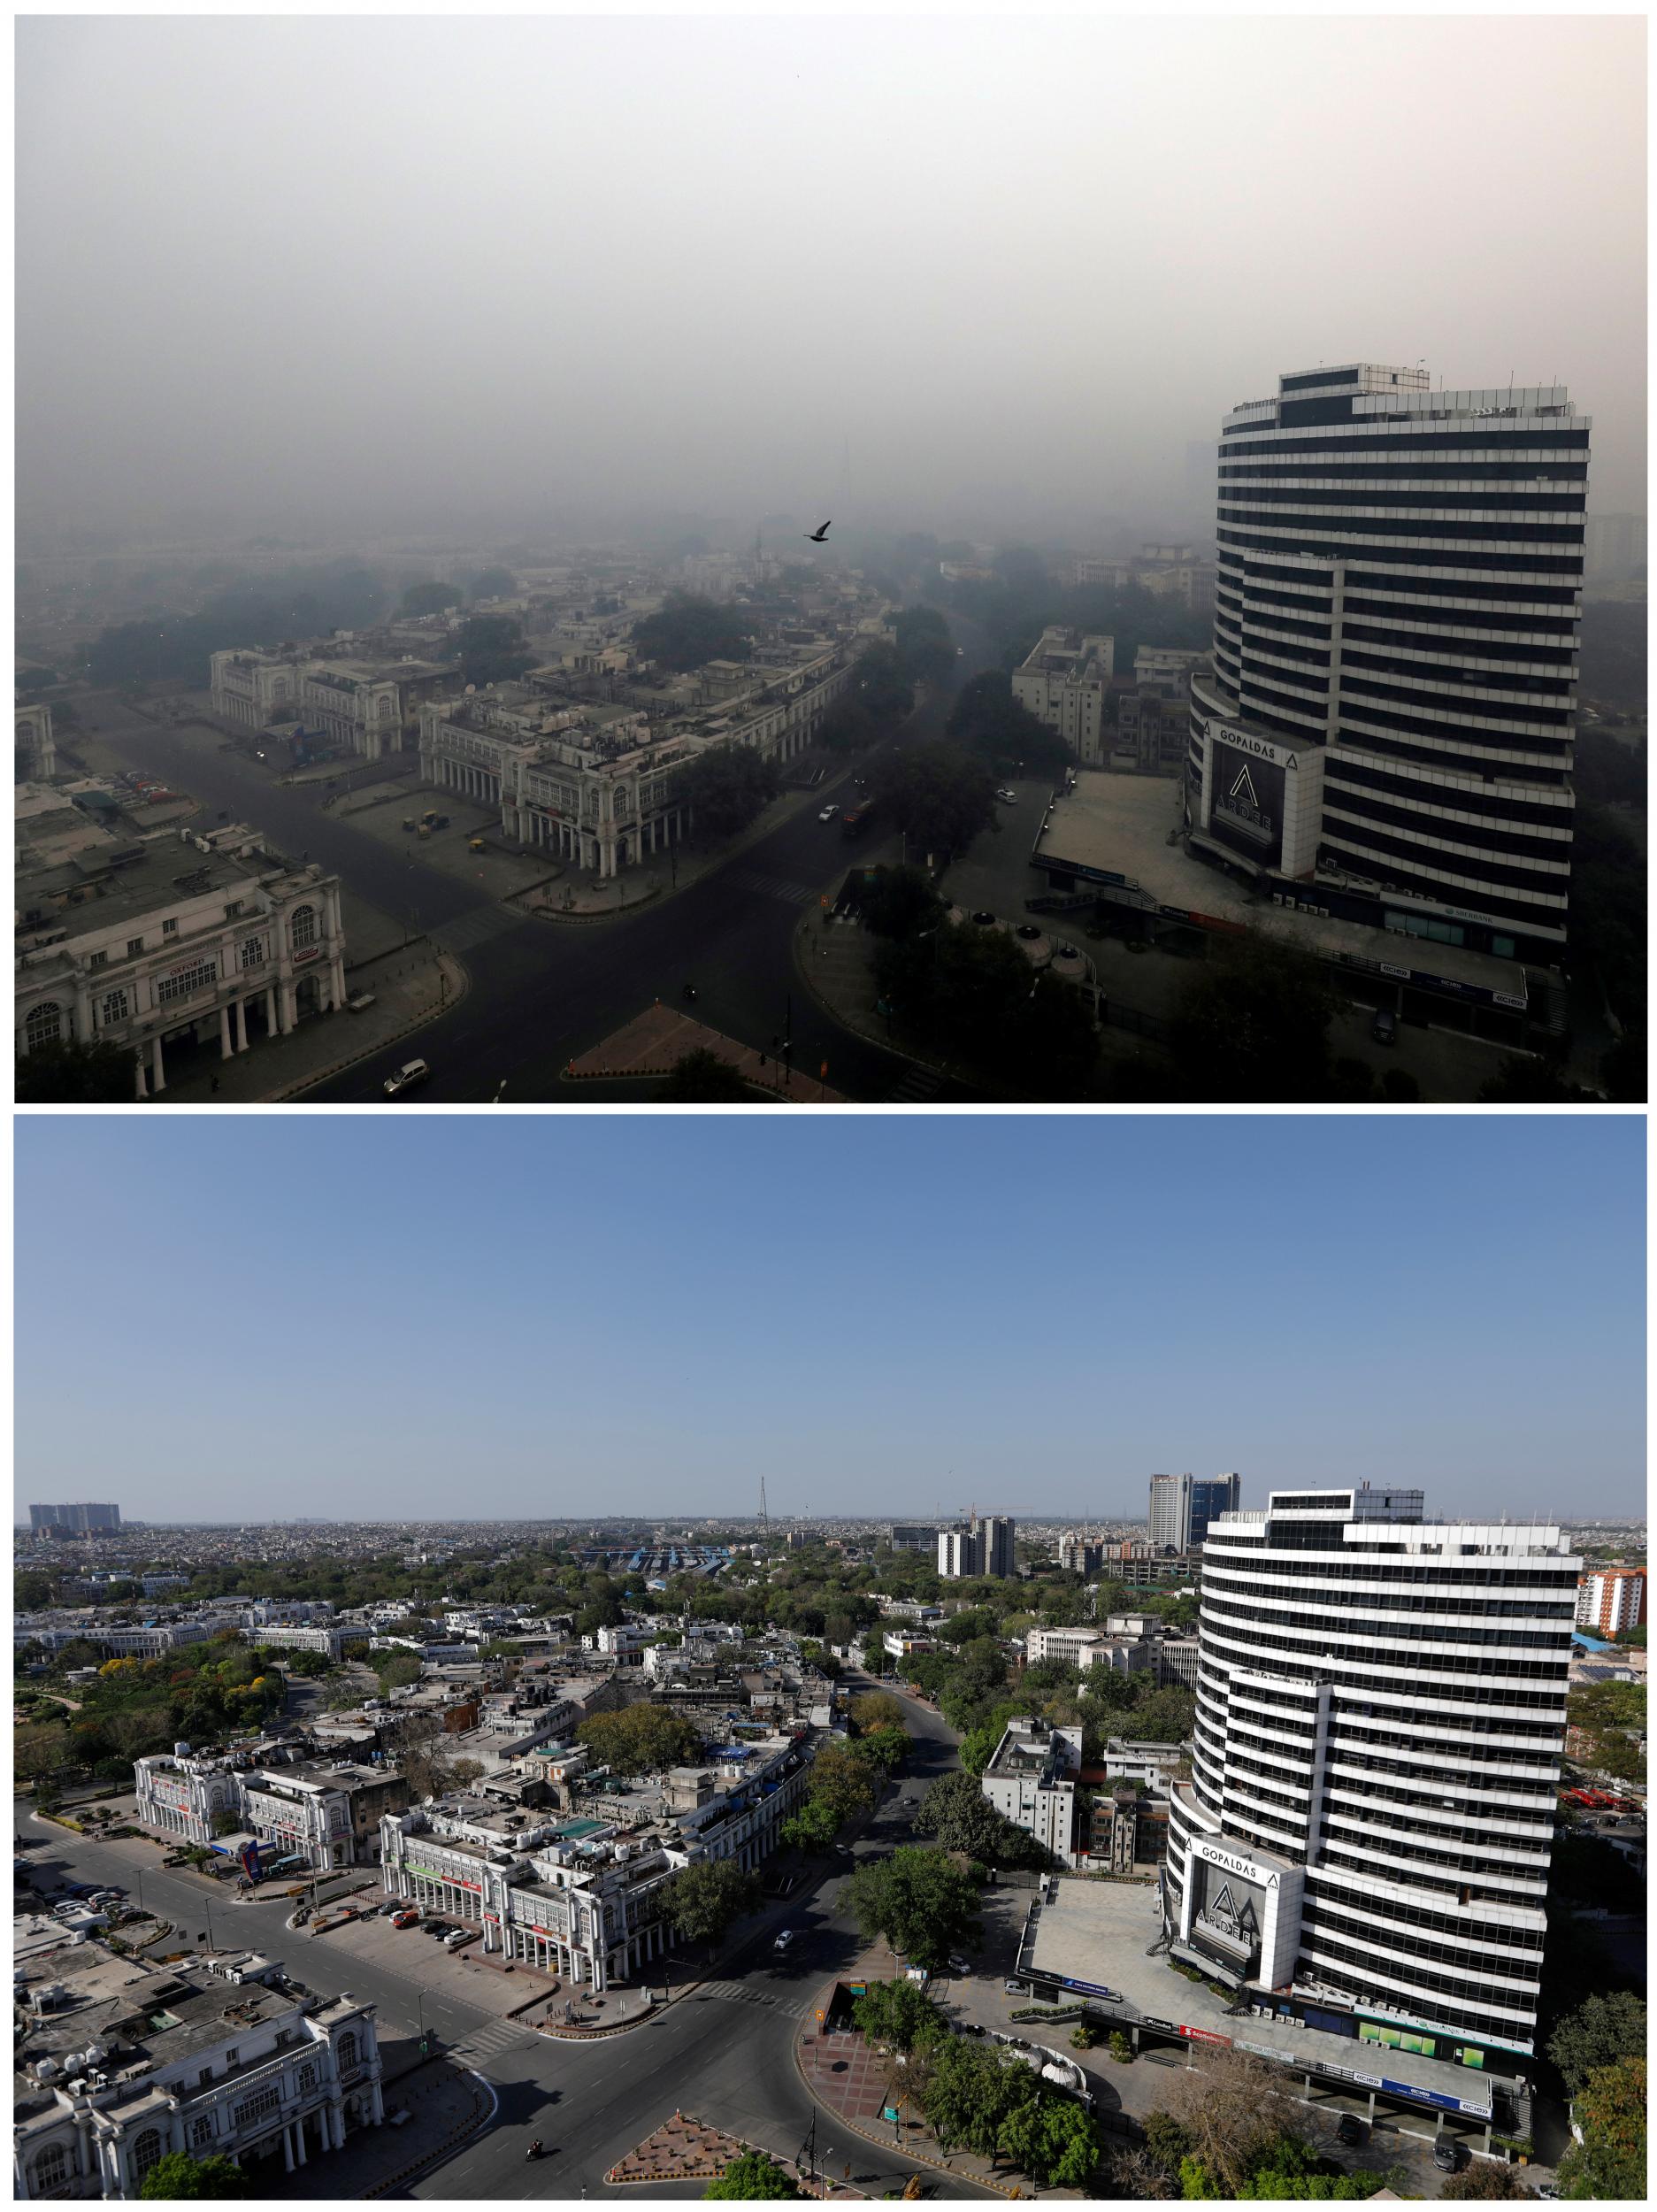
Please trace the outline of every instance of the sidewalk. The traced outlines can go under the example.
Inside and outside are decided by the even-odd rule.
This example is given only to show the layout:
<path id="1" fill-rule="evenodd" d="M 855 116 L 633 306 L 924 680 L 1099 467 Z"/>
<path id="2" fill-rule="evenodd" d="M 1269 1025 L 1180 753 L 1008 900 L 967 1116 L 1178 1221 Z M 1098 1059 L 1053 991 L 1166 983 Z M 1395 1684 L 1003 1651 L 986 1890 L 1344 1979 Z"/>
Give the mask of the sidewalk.
<path id="1" fill-rule="evenodd" d="M 425 940 L 353 967 L 346 977 L 349 990 L 372 992 L 376 1003 L 358 1014 L 344 1009 L 311 1018 L 288 1034 L 260 1041 L 227 1061 L 202 1051 L 176 1077 L 169 1068 L 166 1088 L 154 1103 L 250 1103 L 284 1101 L 356 1062 L 371 1056 L 454 1007 L 464 994 L 469 979 L 462 964 Z"/>
<path id="2" fill-rule="evenodd" d="M 714 845 L 681 844 L 635 864 L 614 879 L 601 881 L 566 864 L 561 879 L 521 895 L 509 902 L 522 911 L 549 920 L 576 924 L 612 918 L 662 897 L 681 893 L 733 859 L 808 808 L 819 809 L 830 803 L 855 764 L 849 759 L 828 762 L 825 782 L 814 788 L 787 788 L 764 807 L 752 824 L 732 839 Z"/>
<path id="3" fill-rule="evenodd" d="M 303 2168 L 284 2173 L 280 2159 L 266 2160 L 252 2171 L 260 2193 L 273 2200 L 305 2199 L 334 2200 L 403 2193 L 408 2181 L 455 2150 L 490 2116 L 495 2108 L 492 2094 L 477 2078 L 441 2057 L 419 2063 L 394 2078 L 390 2058 L 399 2047 L 392 2043 L 382 2085 L 387 2121 L 380 2126 L 355 2129 L 339 2151 L 311 2156 Z M 410 2116 L 405 2124 L 393 2127 L 393 2116 L 404 2108 Z"/>
<path id="4" fill-rule="evenodd" d="M 891 2150 L 948 2177 L 965 2178 L 1009 2198 L 1070 2198 L 1075 2191 L 1039 2191 L 1024 2176 L 1009 2177 L 988 2161 L 963 2151 L 945 2154 L 924 2120 L 906 2104 L 902 2070 L 891 2055 L 875 2050 L 855 2028 L 830 2032 L 824 2024 L 837 1983 L 891 1979 L 894 1965 L 889 1949 L 881 1945 L 872 1947 L 819 1993 L 812 2019 L 802 2024 L 794 2043 L 795 2060 L 802 2082 L 813 2098 L 842 2128 L 882 2149 Z M 896 2125 L 883 2115 L 892 2106 L 901 2115 Z"/>

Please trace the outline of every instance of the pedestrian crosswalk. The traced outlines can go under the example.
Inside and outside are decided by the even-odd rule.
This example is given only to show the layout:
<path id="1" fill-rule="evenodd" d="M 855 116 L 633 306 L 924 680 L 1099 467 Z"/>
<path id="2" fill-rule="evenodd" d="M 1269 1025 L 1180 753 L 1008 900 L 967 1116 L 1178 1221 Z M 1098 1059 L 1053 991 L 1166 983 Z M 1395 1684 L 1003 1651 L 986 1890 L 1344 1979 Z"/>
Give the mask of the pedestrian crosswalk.
<path id="1" fill-rule="evenodd" d="M 480 2067 L 510 2049 L 522 2048 L 539 2039 L 519 2023 L 506 2019 L 483 2023 L 457 2040 L 446 2044 L 447 2055 L 464 2064 Z"/>
<path id="2" fill-rule="evenodd" d="M 784 2016 L 798 2019 L 807 2018 L 809 2008 L 804 2004 L 789 2001 L 781 1995 L 739 1981 L 722 1980 L 702 1983 L 699 1993 L 727 2000 L 756 2004 L 773 2009 Z"/>
<path id="3" fill-rule="evenodd" d="M 802 906 L 817 903 L 819 895 L 818 890 L 787 879 L 750 869 L 733 870 L 732 879 L 744 887 L 791 904 Z"/>
<path id="4" fill-rule="evenodd" d="M 909 1070 L 886 1094 L 886 1103 L 922 1102 L 934 1098 L 941 1087 L 943 1079 L 938 1071 L 921 1067 L 913 1067 Z"/>
<path id="5" fill-rule="evenodd" d="M 433 941 L 449 952 L 459 953 L 519 926 L 526 919 L 524 914 L 514 908 L 490 902 L 468 910 L 452 921 L 437 926 L 428 933 Z"/>

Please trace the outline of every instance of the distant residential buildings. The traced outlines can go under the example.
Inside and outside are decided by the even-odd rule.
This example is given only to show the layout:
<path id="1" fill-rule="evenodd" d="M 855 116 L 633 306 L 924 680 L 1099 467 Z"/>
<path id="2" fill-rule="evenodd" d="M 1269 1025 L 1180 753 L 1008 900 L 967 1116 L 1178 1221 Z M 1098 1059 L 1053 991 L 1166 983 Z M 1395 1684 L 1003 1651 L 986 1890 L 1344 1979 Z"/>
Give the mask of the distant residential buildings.
<path id="1" fill-rule="evenodd" d="M 1133 585 L 1200 613 L 1213 610 L 1216 565 L 1200 557 L 1192 544 L 1147 543 L 1135 557 L 1123 558 L 1083 555 L 1072 564 L 1071 583 L 1078 588 L 1103 586 L 1115 590 Z M 1212 450 L 1209 447 L 1208 478 L 1212 483 Z"/>
<path id="2" fill-rule="evenodd" d="M 980 1576 L 1008 1578 L 1016 1573 L 1015 1523 L 1009 1516 L 982 1516 L 938 1532 L 938 1572 L 947 1580 Z"/>
<path id="3" fill-rule="evenodd" d="M 1585 581 L 1596 585 L 1634 581 L 1645 576 L 1647 565 L 1647 518 L 1644 515 L 1622 514 L 1605 515 L 1589 514 L 1585 519 Z"/>
<path id="4" fill-rule="evenodd" d="M 115 1504 L 31 1504 L 29 1509 L 31 1532 L 73 1534 L 101 1534 L 119 1532 L 121 1524 L 120 1509 Z"/>
<path id="5" fill-rule="evenodd" d="M 1641 1568 L 1607 1568 L 1585 1574 L 1578 1583 L 1576 1620 L 1579 1627 L 1596 1629 L 1606 1635 L 1615 1635 L 1642 1625 L 1647 1570 Z"/>

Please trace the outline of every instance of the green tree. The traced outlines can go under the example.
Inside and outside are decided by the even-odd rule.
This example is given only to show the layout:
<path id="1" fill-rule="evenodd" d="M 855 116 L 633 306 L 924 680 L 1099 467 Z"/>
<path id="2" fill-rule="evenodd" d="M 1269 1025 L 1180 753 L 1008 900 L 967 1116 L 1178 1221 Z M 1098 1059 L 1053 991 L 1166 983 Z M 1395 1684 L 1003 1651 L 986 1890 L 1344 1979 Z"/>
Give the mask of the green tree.
<path id="1" fill-rule="evenodd" d="M 874 881 L 863 889 L 859 911 L 863 925 L 876 936 L 909 941 L 937 926 L 947 910 L 924 872 L 917 868 L 881 866 L 876 869 Z"/>
<path id="2" fill-rule="evenodd" d="M 1573 2144 L 1560 2161 L 1558 2175 L 1561 2196 L 1573 2200 L 1644 2200 L 1646 2194 L 1646 2057 L 1630 2055 L 1591 2072 L 1573 2104 L 1573 2116 L 1584 2140 Z"/>
<path id="3" fill-rule="evenodd" d="M 884 1728 L 906 1729 L 906 1714 L 901 1700 L 890 1692 L 874 1691 L 861 1694 L 849 1700 L 849 1716 L 855 1728 L 861 1732 Z"/>
<path id="4" fill-rule="evenodd" d="M 148 2200 L 173 2200 L 187 2199 L 246 2199 L 253 2193 L 249 2179 L 231 2159 L 217 2154 L 200 2160 L 180 2151 L 165 2154 L 145 2176 L 138 2194 Z"/>
<path id="5" fill-rule="evenodd" d="M 1033 774 L 1059 772 L 1070 759 L 1070 750 L 1061 737 L 1014 698 L 1010 674 L 1003 671 L 988 671 L 973 677 L 963 687 L 946 726 L 946 734 L 984 759 L 999 776 L 1021 771 Z"/>
<path id="6" fill-rule="evenodd" d="M 1473 2159 L 1460 2171 L 1446 2177 L 1438 2193 L 1442 2200 L 1529 2200 L 1532 2195 L 1514 2168 L 1486 2159 Z"/>
<path id="7" fill-rule="evenodd" d="M 986 1799 L 973 1772 L 963 1771 L 948 1774 L 932 1785 L 923 1798 L 916 1816 L 916 1828 L 936 1838 L 940 1847 L 998 1868 L 1015 1868 L 1044 1863 L 1047 1855 L 1032 1837 L 1009 1820 Z"/>
<path id="8" fill-rule="evenodd" d="M 14 1095 L 19 1102 L 56 1104 L 132 1102 L 135 1094 L 134 1061 L 131 1049 L 96 1039 L 85 1041 L 65 1040 L 35 1047 L 14 1063 Z"/>
<path id="9" fill-rule="evenodd" d="M 658 1094 L 659 1102 L 679 1103 L 754 1104 L 758 1096 L 735 1066 L 708 1048 L 698 1048 L 684 1054 L 676 1061 Z"/>
<path id="10" fill-rule="evenodd" d="M 832 1845 L 841 1824 L 829 1802 L 817 1798 L 809 1798 L 780 1824 L 779 1834 L 784 1844 L 809 1852 L 825 1851 Z"/>
<path id="11" fill-rule="evenodd" d="M 534 664 L 534 656 L 526 642 L 520 621 L 506 616 L 472 615 L 464 621 L 446 650 L 447 657 L 459 658 L 462 681 L 480 688 L 515 679 Z"/>
<path id="12" fill-rule="evenodd" d="M 442 612 L 460 603 L 463 595 L 459 587 L 439 581 L 418 581 L 410 585 L 402 594 L 401 612 L 407 617 L 422 617 Z"/>
<path id="13" fill-rule="evenodd" d="M 702 1740 L 684 1715 L 642 1701 L 617 1712 L 598 1714 L 579 1724 L 576 1737 L 595 1760 L 622 1777 L 659 1773 L 676 1766 L 694 1764 L 702 1757 Z"/>
<path id="14" fill-rule="evenodd" d="M 797 2199 L 801 2193 L 782 2166 L 762 2153 L 746 2152 L 728 2163 L 722 2177 L 710 2182 L 702 2193 L 703 2200 L 742 2200 Z"/>
<path id="15" fill-rule="evenodd" d="M 478 601 L 512 596 L 517 589 L 517 581 L 512 571 L 504 565 L 495 565 L 485 568 L 471 580 L 470 593 L 473 601 Z"/>
<path id="16" fill-rule="evenodd" d="M 997 2148 L 1043 2187 L 1082 2188 L 1098 2163 L 1100 2148 L 1096 2125 L 1081 2105 L 1051 2096 L 1016 2105 L 1005 2117 L 997 2133 Z"/>
<path id="17" fill-rule="evenodd" d="M 848 1902 L 864 1939 L 882 1938 L 895 1953 L 918 1966 L 933 1970 L 944 1966 L 952 1949 L 977 1937 L 979 1928 L 978 1890 L 969 1877 L 942 1851 L 904 1845 L 886 1859 L 865 1862 L 855 1869 L 849 1886 Z"/>
<path id="18" fill-rule="evenodd" d="M 1321 1102 L 1327 1098 L 1332 1078 L 1327 1033 L 1337 1002 L 1320 963 L 1301 949 L 1252 931 L 1244 935 L 1218 941 L 1184 991 L 1171 1025 L 1170 1047 L 1185 1095 L 1212 1102 Z"/>
<path id="19" fill-rule="evenodd" d="M 831 1740 L 817 1751 L 809 1769 L 809 1792 L 811 1799 L 833 1813 L 837 1824 L 872 1809 L 878 1799 L 879 1779 L 874 1762 L 860 1755 L 856 1746 Z"/>
<path id="20" fill-rule="evenodd" d="M 1507 1104 L 1581 1104 L 1592 1095 L 1580 1087 L 1567 1082 L 1548 1062 L 1529 1055 L 1511 1055 L 1501 1058 L 1495 1076 L 1479 1090 L 1481 1102 Z"/>
<path id="21" fill-rule="evenodd" d="M 757 1909 L 762 1891 L 757 1876 L 743 1870 L 729 1859 L 694 1863 L 671 1876 L 662 1891 L 662 1910 L 685 1940 L 716 1946 L 735 1921 Z"/>
<path id="22" fill-rule="evenodd" d="M 874 780 L 876 801 L 920 851 L 945 855 L 963 850 L 995 819 L 994 779 L 983 760 L 957 745 L 932 741 L 885 756 L 878 764 Z"/>
<path id="23" fill-rule="evenodd" d="M 928 2048 L 941 2043 L 951 2032 L 942 2014 L 917 1985 L 906 1979 L 871 1983 L 865 1995 L 853 2001 L 853 2023 L 868 2042 L 906 2054 L 916 2048 Z"/>
<path id="24" fill-rule="evenodd" d="M 633 624 L 633 646 L 637 655 L 674 672 L 687 672 L 716 659 L 746 663 L 752 656 L 752 642 L 737 610 L 685 592 L 670 592 L 660 610 Z"/>
<path id="25" fill-rule="evenodd" d="M 694 811 L 697 827 L 716 838 L 731 837 L 748 826 L 780 789 L 780 779 L 775 763 L 752 748 L 726 742 L 710 747 L 694 758 L 683 779 L 683 793 Z"/>
<path id="26" fill-rule="evenodd" d="M 1645 2001 L 1631 1992 L 1620 1990 L 1592 1997 L 1561 2021 L 1546 2044 L 1546 2055 L 1561 2072 L 1569 2095 L 1576 2096 L 1584 2089 L 1591 2072 L 1645 2051 L 1646 2045 L 1646 2008 Z"/>

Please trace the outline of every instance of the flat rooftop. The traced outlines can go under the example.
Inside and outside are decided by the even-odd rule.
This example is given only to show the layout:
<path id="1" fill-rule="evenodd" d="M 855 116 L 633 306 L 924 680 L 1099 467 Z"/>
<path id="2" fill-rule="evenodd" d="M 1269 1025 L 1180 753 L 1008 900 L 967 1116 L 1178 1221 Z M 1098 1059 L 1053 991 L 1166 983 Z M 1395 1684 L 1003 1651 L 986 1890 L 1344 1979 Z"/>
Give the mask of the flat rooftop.
<path id="1" fill-rule="evenodd" d="M 1475 2070 L 1278 2020 L 1231 2015 L 1203 1982 L 1188 1981 L 1173 1971 L 1165 1955 L 1147 1956 L 1147 1948 L 1162 1933 L 1162 1913 L 1155 1886 L 1072 1879 L 1058 1881 L 1055 1901 L 1041 1906 L 1032 1949 L 1020 1953 L 1020 1971 L 1058 1981 L 1108 1988 L 1117 2001 L 1111 2008 L 1123 2016 L 1195 2028 L 1282 2062 L 1383 2077 L 1424 2095 L 1454 2098 L 1477 2112 L 1489 2110 L 1491 2078 Z M 1494 2076 L 1503 2078 L 1503 2062 L 1492 2053 Z"/>
<path id="2" fill-rule="evenodd" d="M 1344 954 L 1362 962 L 1384 962 L 1481 987 L 1524 1003 L 1527 993 L 1523 965 L 1474 950 L 1411 937 L 1400 938 L 1354 921 L 1298 913 L 1291 917 L 1262 898 L 1250 886 L 1187 852 L 1182 842 L 1168 843 L 1169 833 L 1183 828 L 1183 782 L 1178 779 L 1126 774 L 1082 768 L 1070 795 L 1054 797 L 1032 851 L 1032 868 L 1062 870 L 1070 863 L 1085 885 L 1089 876 L 1114 879 L 1107 888 L 1138 887 L 1158 905 L 1243 926 L 1334 958 Z M 1273 734 L 1279 745 L 1293 741 Z"/>

